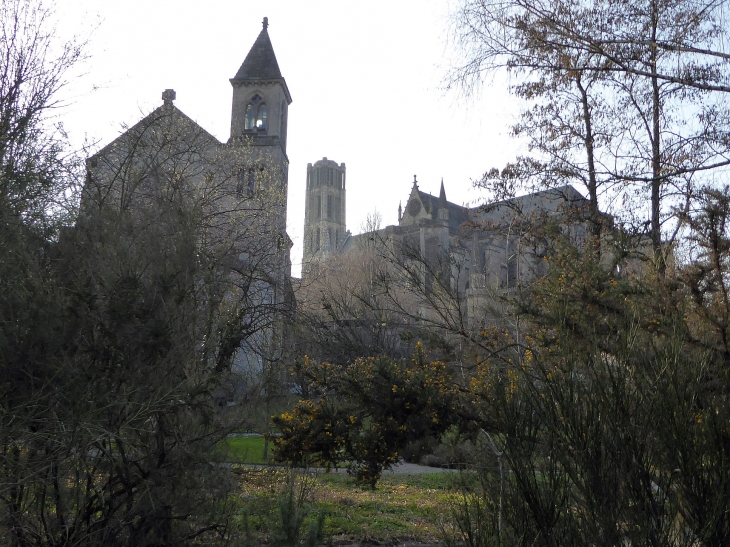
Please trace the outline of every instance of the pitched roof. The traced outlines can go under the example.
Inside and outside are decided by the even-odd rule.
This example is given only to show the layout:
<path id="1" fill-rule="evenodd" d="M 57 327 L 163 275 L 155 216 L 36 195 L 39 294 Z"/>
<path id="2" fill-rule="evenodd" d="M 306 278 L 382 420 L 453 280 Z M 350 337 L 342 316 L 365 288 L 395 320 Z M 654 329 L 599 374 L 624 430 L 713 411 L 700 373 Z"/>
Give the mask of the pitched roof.
<path id="1" fill-rule="evenodd" d="M 447 208 L 449 212 L 449 224 L 450 228 L 455 229 L 462 223 L 467 220 L 469 210 L 465 207 L 449 201 L 445 199 L 445 191 L 442 185 L 439 197 L 434 196 L 419 189 L 418 192 L 420 199 L 426 211 L 434 220 L 438 219 L 438 210 L 441 208 Z"/>
<path id="2" fill-rule="evenodd" d="M 207 146 L 220 145 L 219 140 L 174 105 L 170 103 L 169 105 L 161 105 L 134 125 L 126 130 L 116 138 L 90 157 L 89 160 L 103 156 L 118 146 L 122 146 L 130 139 L 139 139 L 146 131 L 163 123 L 176 125 L 176 132 L 180 134 L 185 133 L 189 139 L 194 139 L 197 145 L 202 147 Z"/>
<path id="3" fill-rule="evenodd" d="M 267 29 L 268 22 L 265 18 L 264 26 L 241 66 L 233 79 L 234 80 L 251 80 L 249 79 L 261 80 L 282 79 L 282 77 L 269 35 Z"/>
<path id="4" fill-rule="evenodd" d="M 490 203 L 470 209 L 473 219 L 477 221 L 496 223 L 507 222 L 517 213 L 524 215 L 534 214 L 538 212 L 547 213 L 557 213 L 570 208 L 581 207 L 587 203 L 587 199 L 570 184 L 559 187 L 543 190 L 497 202 Z"/>

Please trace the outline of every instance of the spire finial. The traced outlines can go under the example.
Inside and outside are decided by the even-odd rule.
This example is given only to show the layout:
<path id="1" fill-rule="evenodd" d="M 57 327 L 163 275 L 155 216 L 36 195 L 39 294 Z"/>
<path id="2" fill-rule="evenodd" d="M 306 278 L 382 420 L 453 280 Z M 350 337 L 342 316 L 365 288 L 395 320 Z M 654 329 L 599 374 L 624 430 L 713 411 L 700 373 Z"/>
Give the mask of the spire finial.
<path id="1" fill-rule="evenodd" d="M 262 23 L 264 31 L 265 30 L 267 30 L 268 26 L 268 17 L 264 17 L 263 19 L 263 23 Z"/>
<path id="2" fill-rule="evenodd" d="M 413 185 L 416 186 L 417 186 L 417 179 L 415 174 L 414 175 Z"/>

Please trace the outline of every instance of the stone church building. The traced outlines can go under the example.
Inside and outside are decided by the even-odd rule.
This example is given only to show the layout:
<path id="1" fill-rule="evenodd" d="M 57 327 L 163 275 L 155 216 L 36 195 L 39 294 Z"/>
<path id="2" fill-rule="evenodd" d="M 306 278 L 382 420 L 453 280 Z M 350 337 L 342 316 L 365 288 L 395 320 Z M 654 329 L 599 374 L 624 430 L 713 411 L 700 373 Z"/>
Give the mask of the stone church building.
<path id="1" fill-rule="evenodd" d="M 289 253 L 292 245 L 286 230 L 289 159 L 287 155 L 288 110 L 293 100 L 279 67 L 268 32 L 268 20 L 264 18 L 261 32 L 230 82 L 232 87 L 231 127 L 229 139 L 222 143 L 175 106 L 176 91 L 166 89 L 162 95 L 163 104 L 88 159 L 88 179 L 82 197 L 82 213 L 102 204 L 124 207 L 156 199 L 164 184 L 186 181 L 188 192 L 197 192 L 198 198 L 211 203 L 216 212 L 238 220 L 212 231 L 221 241 L 241 242 L 240 264 L 251 264 L 252 283 L 248 289 L 273 310 L 294 307 Z M 394 243 L 410 245 L 432 262 L 440 256 L 459 257 L 458 292 L 473 312 L 493 290 L 508 290 L 520 281 L 539 274 L 539 256 L 523 247 L 519 221 L 527 215 L 559 215 L 584 205 L 586 201 L 572 186 L 549 190 L 482 207 L 468 208 L 448 201 L 443 180 L 438 197 L 421 191 L 415 177 L 404 208 L 398 207 L 398 224 L 377 230 L 377 238 Z M 354 252 L 371 234 L 352 235 L 346 225 L 346 165 L 325 158 L 307 166 L 306 179 L 303 272 L 305 277 L 332 256 Z M 278 360 L 282 345 L 280 319 L 265 318 L 266 328 L 245 339 L 238 361 L 242 368 L 260 368 L 266 360 Z"/>
<path id="2" fill-rule="evenodd" d="M 320 271 L 333 256 L 359 252 L 377 241 L 388 247 L 386 254 L 418 256 L 425 270 L 438 271 L 451 278 L 452 288 L 463 304 L 466 318 L 483 320 L 488 305 L 494 302 L 494 297 L 544 274 L 543 250 L 535 242 L 533 226 L 548 219 L 561 220 L 568 236 L 579 245 L 585 237 L 587 228 L 584 215 L 588 201 L 570 185 L 542 191 L 500 202 L 490 203 L 475 207 L 467 207 L 448 201 L 442 179 L 439 195 L 435 196 L 420 190 L 415 176 L 404 208 L 398 205 L 398 224 L 353 236 L 346 228 L 345 166 L 325 158 L 307 167 L 306 206 L 304 231 L 303 278 Z M 416 312 L 422 315 L 429 314 L 427 308 Z M 428 282 L 424 271 L 424 284 Z"/>
<path id="3" fill-rule="evenodd" d="M 80 219 L 104 208 L 131 211 L 154 208 L 155 202 L 168 206 L 173 194 L 196 210 L 206 223 L 204 248 L 223 257 L 236 279 L 237 290 L 242 291 L 248 315 L 238 318 L 245 330 L 233 361 L 238 370 L 255 372 L 270 362 L 280 361 L 283 348 L 283 315 L 293 305 L 290 253 L 291 241 L 286 232 L 288 176 L 287 137 L 288 111 L 293 99 L 278 64 L 268 32 L 268 20 L 264 17 L 262 30 L 230 82 L 232 89 L 230 137 L 222 143 L 175 106 L 176 92 L 170 89 L 163 91 L 161 105 L 87 160 L 87 180 L 82 193 Z"/>

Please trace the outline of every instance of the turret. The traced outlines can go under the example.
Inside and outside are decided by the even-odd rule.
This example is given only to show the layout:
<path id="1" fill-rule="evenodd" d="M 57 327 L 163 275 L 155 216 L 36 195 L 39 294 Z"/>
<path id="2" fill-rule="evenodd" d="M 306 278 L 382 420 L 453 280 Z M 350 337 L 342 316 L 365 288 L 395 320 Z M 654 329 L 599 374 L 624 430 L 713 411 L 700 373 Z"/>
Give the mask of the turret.
<path id="1" fill-rule="evenodd" d="M 231 139 L 249 137 L 253 145 L 278 145 L 285 154 L 286 143 L 288 108 L 292 101 L 286 82 L 281 73 L 268 32 L 268 17 L 263 19 L 263 27 L 256 40 L 234 78 L 230 79 L 233 91 L 231 127 Z"/>

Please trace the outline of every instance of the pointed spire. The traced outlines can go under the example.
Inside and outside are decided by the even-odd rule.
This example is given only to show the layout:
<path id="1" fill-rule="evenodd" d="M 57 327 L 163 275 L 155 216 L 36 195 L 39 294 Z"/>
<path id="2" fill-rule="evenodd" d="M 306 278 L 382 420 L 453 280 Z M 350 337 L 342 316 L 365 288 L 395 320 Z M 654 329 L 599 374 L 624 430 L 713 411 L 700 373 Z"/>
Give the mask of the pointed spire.
<path id="1" fill-rule="evenodd" d="M 265 17 L 262 24 L 262 29 L 255 42 L 232 81 L 241 80 L 259 80 L 282 79 L 282 77 L 268 32 L 268 18 Z"/>
<path id="2" fill-rule="evenodd" d="M 445 187 L 444 189 L 443 177 L 441 180 L 441 184 L 439 197 L 439 201 L 440 205 L 445 205 L 447 200 L 446 201 Z"/>
<path id="3" fill-rule="evenodd" d="M 402 201 L 399 201 L 398 212 L 398 221 L 400 222 L 402 218 Z"/>

